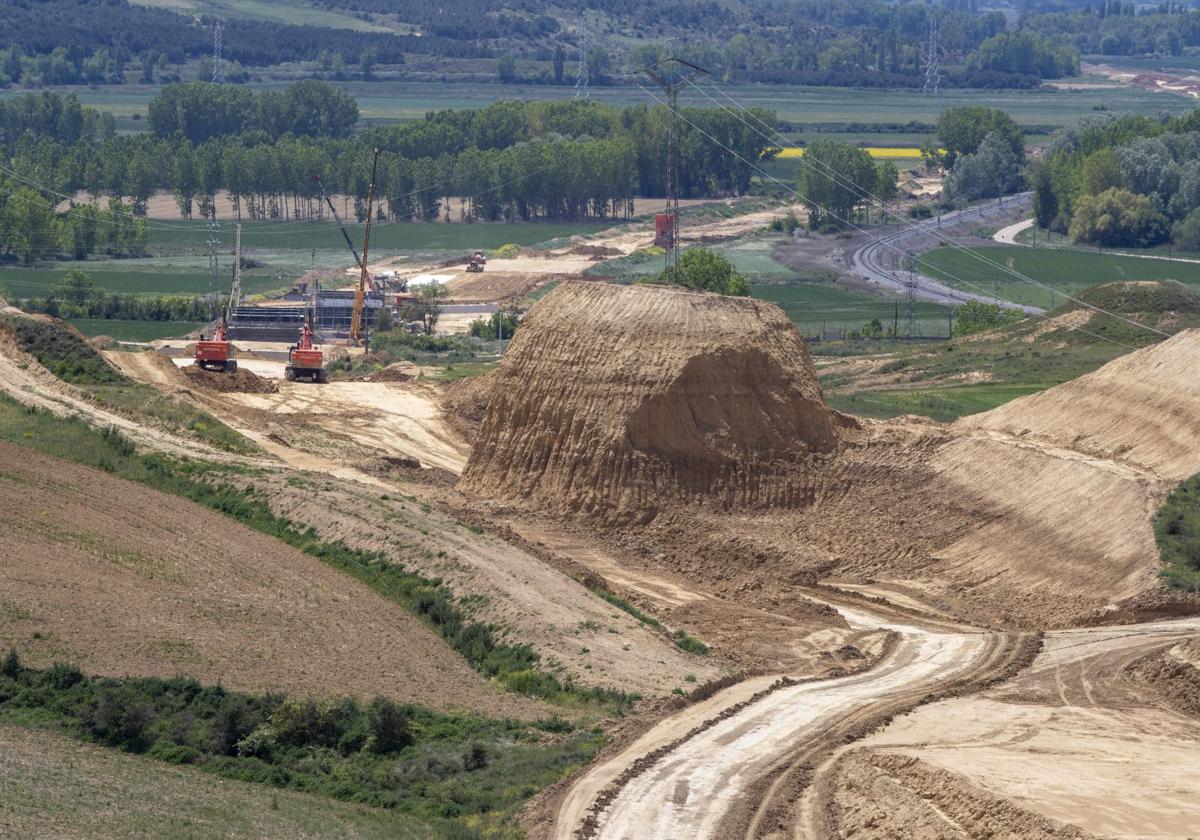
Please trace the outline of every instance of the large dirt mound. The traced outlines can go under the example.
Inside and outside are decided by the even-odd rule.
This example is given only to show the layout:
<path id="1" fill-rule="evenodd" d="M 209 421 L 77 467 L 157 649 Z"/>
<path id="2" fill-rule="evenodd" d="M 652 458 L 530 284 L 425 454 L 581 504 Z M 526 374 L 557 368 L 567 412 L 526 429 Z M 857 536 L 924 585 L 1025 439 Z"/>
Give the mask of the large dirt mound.
<path id="1" fill-rule="evenodd" d="M 506 500 L 617 519 L 648 520 L 671 501 L 700 501 L 720 508 L 796 506 L 804 501 L 804 482 L 792 480 L 812 455 L 836 449 L 838 420 L 824 401 L 802 338 L 784 312 L 770 304 L 658 286 L 619 286 L 568 281 L 537 304 L 523 322 L 492 387 L 487 413 L 463 478 L 463 488 Z"/>

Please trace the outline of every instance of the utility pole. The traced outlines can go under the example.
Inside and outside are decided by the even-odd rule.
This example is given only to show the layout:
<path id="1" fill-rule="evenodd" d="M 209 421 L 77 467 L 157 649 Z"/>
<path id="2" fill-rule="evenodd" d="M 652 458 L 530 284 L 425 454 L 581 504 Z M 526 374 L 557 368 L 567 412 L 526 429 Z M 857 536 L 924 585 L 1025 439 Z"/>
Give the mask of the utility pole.
<path id="1" fill-rule="evenodd" d="M 915 291 L 917 287 L 916 276 L 917 258 L 915 253 L 909 253 L 908 279 L 905 283 L 906 297 L 906 315 L 907 319 L 906 334 L 908 338 L 913 338 L 914 328 Z"/>
<path id="2" fill-rule="evenodd" d="M 666 214 L 669 218 L 671 227 L 665 259 L 665 266 L 672 280 L 678 280 L 680 228 L 679 207 L 679 177 L 678 168 L 679 146 L 679 133 L 678 92 L 681 85 L 690 82 L 692 78 L 702 73 L 707 74 L 707 70 L 682 59 L 670 57 L 642 70 L 663 89 L 667 97 L 667 117 L 668 151 L 666 186 Z M 668 72 L 664 65 L 673 65 Z"/>
<path id="3" fill-rule="evenodd" d="M 219 272 L 217 249 L 220 243 L 218 235 L 219 229 L 216 218 L 215 195 L 210 210 L 208 228 L 210 289 L 209 293 L 210 303 L 210 313 L 212 321 L 216 319 L 219 305 L 218 300 Z"/>

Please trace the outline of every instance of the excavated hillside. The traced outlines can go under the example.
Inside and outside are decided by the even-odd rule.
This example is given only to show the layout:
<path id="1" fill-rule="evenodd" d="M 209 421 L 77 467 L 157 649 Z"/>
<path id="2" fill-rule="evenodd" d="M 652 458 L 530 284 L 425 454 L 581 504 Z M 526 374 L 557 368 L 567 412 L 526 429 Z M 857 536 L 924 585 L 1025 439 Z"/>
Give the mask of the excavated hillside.
<path id="1" fill-rule="evenodd" d="M 487 411 L 460 488 L 526 511 L 573 515 L 600 527 L 596 534 L 719 594 L 771 609 L 819 579 L 939 613 L 1007 626 L 1046 627 L 1195 611 L 1196 599 L 1163 588 L 1151 522 L 1177 481 L 1200 470 L 1200 380 L 1191 374 L 1200 358 L 1200 331 L 1186 330 L 1168 341 L 1128 354 L 1086 376 L 949 426 L 912 417 L 885 422 L 851 421 L 826 407 L 800 336 L 779 310 L 766 304 L 659 287 L 566 284 L 544 299 L 524 322 L 487 395 Z M 616 522 L 642 526 L 615 534 L 603 527 Z"/>
<path id="2" fill-rule="evenodd" d="M 837 448 L 839 418 L 825 403 L 801 336 L 779 308 L 757 301 L 652 285 L 630 286 L 567 282 L 538 303 L 524 321 L 492 385 L 486 415 L 460 486 L 463 490 L 534 507 L 589 514 L 610 521 L 648 521 L 673 502 L 698 502 L 718 509 L 795 507 L 805 502 L 805 463 Z"/>

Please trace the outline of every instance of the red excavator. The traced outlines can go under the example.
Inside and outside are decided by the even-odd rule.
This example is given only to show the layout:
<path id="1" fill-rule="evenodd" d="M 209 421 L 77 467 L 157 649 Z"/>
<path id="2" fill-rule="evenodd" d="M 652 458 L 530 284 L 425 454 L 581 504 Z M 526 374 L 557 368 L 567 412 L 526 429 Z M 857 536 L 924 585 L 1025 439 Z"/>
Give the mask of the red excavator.
<path id="1" fill-rule="evenodd" d="M 219 323 L 214 330 L 212 337 L 207 339 L 202 335 L 195 348 L 195 365 L 206 370 L 233 372 L 237 370 L 237 362 L 234 357 L 234 346 L 228 336 L 228 323 L 232 310 L 241 303 L 241 225 L 238 223 L 236 231 L 235 262 L 233 286 Z"/>
<path id="2" fill-rule="evenodd" d="M 306 320 L 301 329 L 299 342 L 289 348 L 288 363 L 285 368 L 285 378 L 289 381 L 303 379 L 322 384 L 327 381 L 327 375 L 323 365 L 323 351 L 314 346 L 310 315 Z"/>
<path id="3" fill-rule="evenodd" d="M 233 344 L 228 338 L 228 331 L 225 316 L 215 329 L 211 338 L 207 339 L 202 335 L 195 348 L 195 365 L 206 370 L 214 370 L 232 372 L 237 370 L 237 361 L 233 358 L 234 354 Z"/>

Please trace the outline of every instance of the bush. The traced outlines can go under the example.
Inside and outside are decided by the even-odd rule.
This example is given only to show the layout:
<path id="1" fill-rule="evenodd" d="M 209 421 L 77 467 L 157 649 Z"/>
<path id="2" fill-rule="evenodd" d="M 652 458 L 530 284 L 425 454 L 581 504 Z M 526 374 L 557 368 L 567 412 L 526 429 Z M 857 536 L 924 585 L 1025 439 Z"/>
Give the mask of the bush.
<path id="1" fill-rule="evenodd" d="M 468 333 L 475 338 L 496 339 L 502 335 L 505 341 L 513 337 L 518 326 L 518 318 L 516 313 L 508 312 L 496 312 L 491 315 L 489 319 L 477 319 L 471 322 Z"/>
<path id="2" fill-rule="evenodd" d="M 1200 208 L 1192 211 L 1183 219 L 1175 224 L 1172 235 L 1175 244 L 1181 248 L 1193 251 L 1200 251 Z"/>
<path id="3" fill-rule="evenodd" d="M 398 751 L 412 744 L 414 739 L 410 730 L 408 716 L 401 707 L 386 698 L 377 696 L 370 704 L 367 711 L 367 726 L 368 736 L 367 746 L 373 753 L 384 754 Z"/>
<path id="4" fill-rule="evenodd" d="M 183 678 L 90 678 L 69 665 L 41 671 L 17 666 L 6 667 L 17 676 L 0 676 L 0 713 L 10 720 L 36 719 L 37 725 L 174 764 L 187 764 L 227 778 L 299 790 L 398 811 L 440 824 L 443 817 L 491 815 L 487 822 L 509 820 L 527 797 L 561 778 L 565 769 L 587 764 L 604 740 L 594 732 L 566 736 L 573 728 L 564 721 L 548 726 L 453 713 L 445 714 L 376 697 L 365 709 L 353 699 L 315 701 L 231 692 Z M 255 725 L 231 753 L 220 750 L 210 729 L 242 714 Z M 279 721 L 286 729 L 283 739 L 267 718 Z M 547 738 L 547 730 L 564 734 Z M 16 662 L 11 653 L 3 663 Z"/>
<path id="5" fill-rule="evenodd" d="M 693 248 L 684 252 L 680 258 L 678 269 L 671 267 L 663 271 L 658 278 L 658 282 L 681 285 L 687 288 L 702 290 L 730 296 L 749 296 L 749 288 L 745 277 L 739 273 L 735 272 L 731 264 L 720 254 L 705 248 Z"/>
<path id="6" fill-rule="evenodd" d="M 512 243 L 508 243 L 499 247 L 491 252 L 490 257 L 498 259 L 509 259 L 517 257 L 521 250 L 521 246 Z"/>
<path id="7" fill-rule="evenodd" d="M 44 322 L 22 317 L 9 317 L 2 319 L 12 330 L 20 348 L 36 358 L 38 362 L 60 379 L 75 384 L 128 383 L 128 379 L 114 370 L 92 346 L 65 324 Z"/>
<path id="8" fill-rule="evenodd" d="M 21 666 L 18 654 L 15 648 L 10 647 L 9 651 L 2 662 L 0 662 L 0 675 L 10 678 L 16 678 L 21 672 Z"/>
<path id="9" fill-rule="evenodd" d="M 1186 591 L 1200 592 L 1200 476 L 1194 476 L 1179 485 L 1170 495 L 1159 512 L 1154 524 L 1154 531 L 1161 558 L 1165 564 L 1162 575 L 1169 585 Z"/>
<path id="10" fill-rule="evenodd" d="M 1024 313 L 1018 309 L 1002 307 L 997 304 L 992 304 L 975 301 L 968 301 L 954 310 L 954 332 L 956 336 L 970 334 L 994 328 L 1018 321 L 1024 317 Z"/>
<path id="11" fill-rule="evenodd" d="M 910 216 L 917 219 L 930 219 L 933 215 L 933 210 L 929 204 L 923 202 L 913 205 L 909 212 Z"/>
<path id="12" fill-rule="evenodd" d="M 707 655 L 709 652 L 709 647 L 701 641 L 689 635 L 684 631 L 680 629 L 675 631 L 675 643 L 677 647 L 684 651 L 698 655 Z"/>
<path id="13" fill-rule="evenodd" d="M 1150 198 L 1122 188 L 1111 188 L 1097 195 L 1079 197 L 1068 231 L 1072 241 L 1116 247 L 1145 247 L 1158 244 L 1166 240 L 1168 235 L 1167 218 L 1154 208 Z"/>

